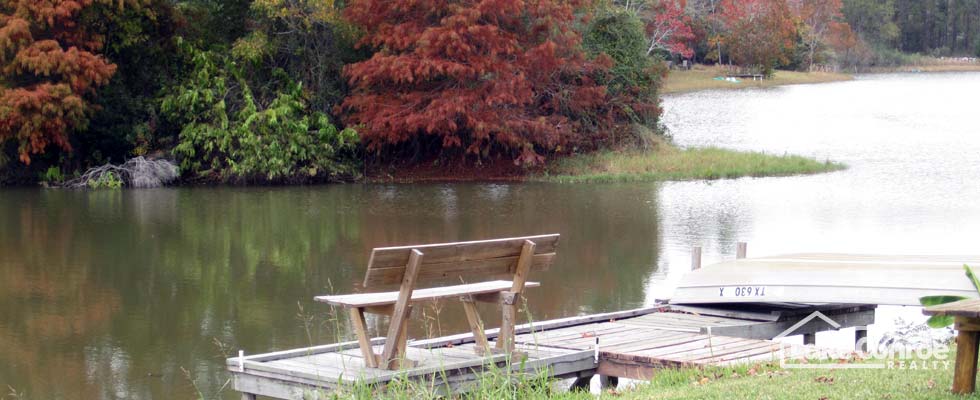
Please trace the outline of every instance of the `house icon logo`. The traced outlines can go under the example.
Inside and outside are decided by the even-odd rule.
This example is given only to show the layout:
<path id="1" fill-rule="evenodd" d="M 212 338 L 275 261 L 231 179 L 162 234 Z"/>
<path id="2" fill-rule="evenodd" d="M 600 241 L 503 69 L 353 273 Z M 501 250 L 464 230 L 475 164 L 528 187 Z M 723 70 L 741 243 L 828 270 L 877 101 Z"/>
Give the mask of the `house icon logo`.
<path id="1" fill-rule="evenodd" d="M 787 362 L 788 358 L 786 352 L 789 346 L 780 346 L 779 362 L 780 368 L 789 369 L 821 369 L 862 368 L 885 368 L 887 364 L 848 364 L 826 363 L 797 363 Z M 835 330 L 839 330 L 842 325 L 819 311 L 815 311 L 786 329 L 780 333 L 773 337 L 774 340 L 793 335 L 802 327 L 815 320 L 822 321 Z M 832 351 L 824 354 L 824 358 L 830 359 L 837 358 L 844 355 L 842 354 L 835 357 Z M 867 340 L 865 337 L 860 340 Z"/>

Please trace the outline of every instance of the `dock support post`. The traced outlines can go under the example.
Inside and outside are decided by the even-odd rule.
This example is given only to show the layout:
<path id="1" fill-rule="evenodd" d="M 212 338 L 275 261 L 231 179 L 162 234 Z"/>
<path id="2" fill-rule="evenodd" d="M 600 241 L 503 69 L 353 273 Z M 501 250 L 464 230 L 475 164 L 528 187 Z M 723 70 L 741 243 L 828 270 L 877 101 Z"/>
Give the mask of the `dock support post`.
<path id="1" fill-rule="evenodd" d="M 855 351 L 864 352 L 868 352 L 867 337 L 868 333 L 867 326 L 855 326 Z"/>
<path id="2" fill-rule="evenodd" d="M 241 400 L 256 400 L 257 398 L 258 397 L 254 394 L 248 393 L 242 393 L 241 398 Z"/>
<path id="3" fill-rule="evenodd" d="M 746 258 L 747 252 L 747 243 L 745 242 L 738 242 L 737 245 L 736 255 L 736 259 L 742 259 Z"/>
<path id="4" fill-rule="evenodd" d="M 589 374 L 575 378 L 569 390 L 570 391 L 574 391 L 579 390 L 588 392 L 590 389 L 590 384 L 592 377 L 593 379 L 594 374 L 589 373 Z"/>
<path id="5" fill-rule="evenodd" d="M 612 388 L 616 388 L 619 382 L 617 376 L 612 376 L 600 375 L 599 379 L 600 387 L 601 389 Z"/>
<path id="6" fill-rule="evenodd" d="M 692 248 L 691 269 L 694 270 L 700 269 L 701 265 L 701 255 L 702 251 L 700 246 L 696 246 Z"/>
<path id="7" fill-rule="evenodd" d="M 815 345 L 816 343 L 816 333 L 805 333 L 807 334 L 803 334 L 803 337 L 804 345 Z"/>

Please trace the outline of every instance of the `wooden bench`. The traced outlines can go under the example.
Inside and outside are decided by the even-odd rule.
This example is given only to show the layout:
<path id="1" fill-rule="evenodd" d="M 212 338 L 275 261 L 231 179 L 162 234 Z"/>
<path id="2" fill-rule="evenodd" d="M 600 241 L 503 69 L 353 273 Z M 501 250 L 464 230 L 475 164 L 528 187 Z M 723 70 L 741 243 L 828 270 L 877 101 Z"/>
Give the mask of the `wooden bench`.
<path id="1" fill-rule="evenodd" d="M 980 354 L 980 299 L 968 299 L 927 307 L 922 310 L 925 315 L 953 316 L 955 323 L 955 328 L 958 332 L 956 339 L 957 352 L 955 360 L 952 392 L 959 394 L 969 394 L 975 392 L 977 369 L 978 371 L 978 354 Z"/>
<path id="2" fill-rule="evenodd" d="M 512 353 L 514 348 L 514 328 L 523 291 L 527 287 L 540 286 L 535 282 L 526 282 L 531 271 L 548 269 L 556 256 L 559 234 L 452 243 L 376 248 L 372 250 L 364 282 L 364 288 L 401 283 L 399 291 L 340 295 L 318 296 L 314 300 L 349 308 L 351 322 L 367 367 L 393 369 L 412 364 L 404 358 L 407 339 L 407 323 L 413 303 L 440 299 L 455 298 L 461 301 L 479 351 L 485 354 L 491 352 L 475 302 L 479 301 L 500 303 L 502 307 L 502 322 L 496 345 L 499 351 Z M 364 313 L 390 316 L 390 323 L 381 355 L 374 353 L 366 328 Z M 444 281 L 465 282 L 475 279 L 479 282 L 415 290 L 418 282 L 439 280 Z M 504 275 L 510 280 L 490 280 Z"/>

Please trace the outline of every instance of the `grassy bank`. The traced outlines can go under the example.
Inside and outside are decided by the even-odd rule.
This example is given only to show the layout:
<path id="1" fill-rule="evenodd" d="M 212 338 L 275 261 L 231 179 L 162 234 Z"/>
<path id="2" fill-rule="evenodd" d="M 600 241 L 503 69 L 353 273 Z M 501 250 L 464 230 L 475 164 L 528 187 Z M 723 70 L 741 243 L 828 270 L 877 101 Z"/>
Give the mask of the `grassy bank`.
<path id="1" fill-rule="evenodd" d="M 794 155 L 774 155 L 758 152 L 743 152 L 712 147 L 683 149 L 668 145 L 662 144 L 652 151 L 606 151 L 570 157 L 556 161 L 543 172 L 532 176 L 528 180 L 570 183 L 595 182 L 617 182 L 735 178 L 749 176 L 780 176 L 826 172 L 844 169 L 844 164 L 828 161 L 821 161 Z"/>
<path id="2" fill-rule="evenodd" d="M 749 398 L 762 399 L 812 400 L 817 399 L 977 399 L 979 395 L 961 396 L 951 393 L 953 362 L 950 358 L 947 365 L 937 361 L 936 365 L 912 369 L 907 365 L 881 369 L 859 368 L 815 369 L 780 369 L 776 366 L 752 366 L 749 371 L 722 368 L 707 370 L 690 369 L 686 370 L 666 371 L 654 379 L 651 384 L 639 385 L 622 393 L 621 399 L 716 399 L 721 400 Z M 865 364 L 870 361 L 860 361 L 855 364 Z"/>
<path id="3" fill-rule="evenodd" d="M 980 72 L 980 63 L 966 63 L 954 64 L 937 64 L 915 65 L 911 65 L 895 67 L 887 67 L 869 68 L 863 72 L 872 73 L 894 73 L 917 72 Z"/>
<path id="4" fill-rule="evenodd" d="M 696 65 L 690 70 L 673 70 L 668 74 L 661 92 L 665 94 L 715 89 L 731 89 L 768 87 L 795 84 L 807 84 L 849 80 L 853 77 L 848 74 L 828 72 L 801 72 L 777 70 L 772 79 L 758 81 L 746 80 L 741 80 L 737 83 L 713 79 L 716 77 L 723 76 L 729 72 L 725 69 L 717 66 Z"/>

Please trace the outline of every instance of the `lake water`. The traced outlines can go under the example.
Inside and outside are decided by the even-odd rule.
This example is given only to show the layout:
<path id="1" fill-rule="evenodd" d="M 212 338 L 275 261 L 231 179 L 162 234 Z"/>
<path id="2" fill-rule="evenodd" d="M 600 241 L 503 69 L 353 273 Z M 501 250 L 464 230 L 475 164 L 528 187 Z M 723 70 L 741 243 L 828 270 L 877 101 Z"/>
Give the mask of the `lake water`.
<path id="1" fill-rule="evenodd" d="M 253 353 L 326 343 L 346 334 L 345 321 L 336 322 L 325 305 L 312 303 L 315 294 L 350 291 L 363 274 L 369 249 L 376 246 L 558 232 L 564 235 L 554 269 L 531 277 L 544 285 L 529 294 L 530 309 L 537 320 L 643 306 L 670 295 L 671 286 L 690 265 L 690 247 L 703 246 L 705 264 L 734 256 L 736 241 L 748 241 L 750 256 L 809 251 L 908 253 L 978 253 L 976 232 L 980 232 L 980 136 L 975 97 L 980 91 L 980 73 L 866 75 L 848 82 L 754 90 L 693 93 L 666 98 L 664 120 L 678 144 L 800 154 L 845 162 L 848 170 L 815 176 L 634 184 L 571 185 L 531 184 L 342 185 L 283 188 L 208 188 L 86 192 L 22 189 L 0 191 L 0 393 L 10 386 L 34 399 L 193 398 L 199 389 L 206 397 L 238 398 L 225 385 L 224 356 L 239 349 Z M 466 330 L 459 305 L 449 303 L 418 313 L 412 336 L 456 333 Z M 917 308 L 880 308 L 871 341 L 890 327 L 895 317 L 921 319 Z M 848 346 L 848 333 L 819 335 L 817 343 Z"/>

